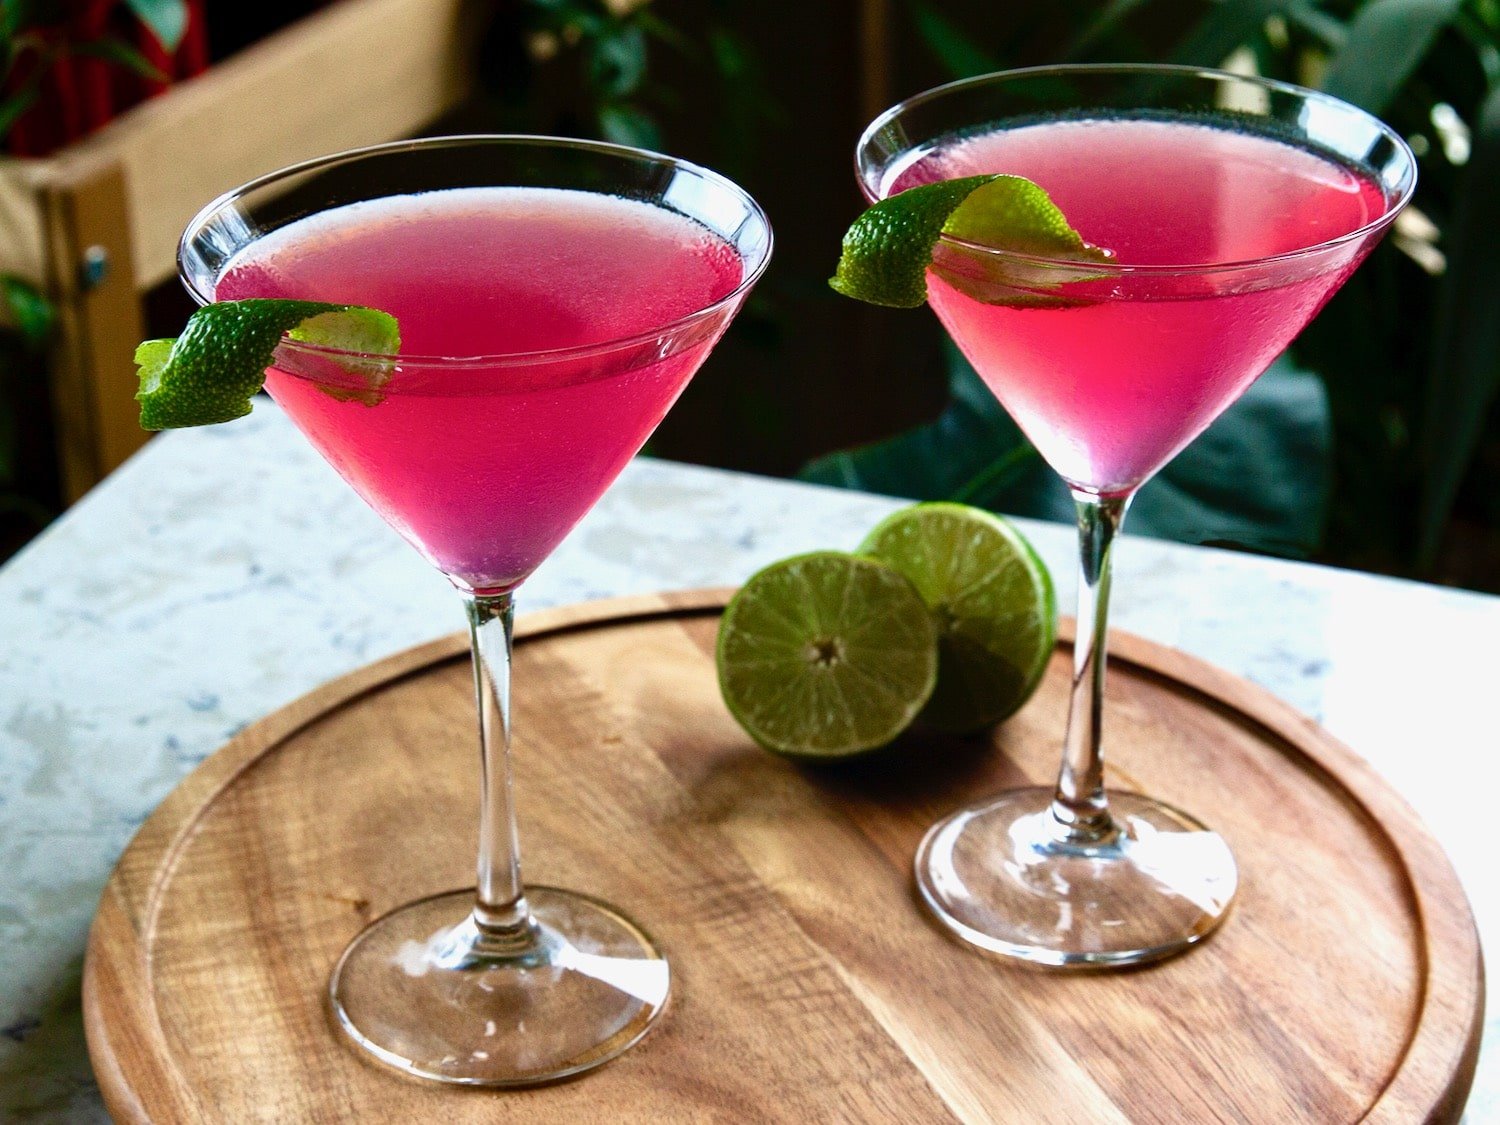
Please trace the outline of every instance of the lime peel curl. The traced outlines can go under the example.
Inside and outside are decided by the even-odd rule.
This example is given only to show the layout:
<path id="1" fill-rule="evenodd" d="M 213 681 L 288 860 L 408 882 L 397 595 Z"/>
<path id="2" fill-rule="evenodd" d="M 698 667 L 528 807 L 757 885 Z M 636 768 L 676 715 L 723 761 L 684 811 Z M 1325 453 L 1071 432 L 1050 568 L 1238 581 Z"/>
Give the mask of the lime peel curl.
<path id="1" fill-rule="evenodd" d="M 839 293 L 870 303 L 892 307 L 917 307 L 927 300 L 926 273 L 943 234 L 991 249 L 1086 264 L 1112 262 L 1112 253 L 1085 241 L 1041 187 L 1025 177 L 994 173 L 940 181 L 912 188 L 877 202 L 856 219 L 844 236 L 841 256 L 830 286 Z M 1008 277 L 1004 262 L 987 262 L 987 289 L 1002 293 L 1010 284 L 1032 289 L 1048 287 L 1034 278 Z M 997 303 L 1034 304 L 1018 291 L 1013 302 L 1002 297 Z"/>
<path id="2" fill-rule="evenodd" d="M 360 306 L 282 299 L 250 299 L 212 303 L 195 311 L 179 337 L 141 342 L 134 355 L 139 377 L 140 426 L 148 431 L 214 424 L 239 418 L 251 412 L 251 399 L 264 385 L 265 373 L 283 336 L 307 343 L 363 354 L 339 359 L 339 365 L 364 382 L 361 388 L 328 388 L 333 397 L 375 404 L 394 367 L 388 357 L 400 351 L 399 327 L 395 318 L 383 311 Z"/>

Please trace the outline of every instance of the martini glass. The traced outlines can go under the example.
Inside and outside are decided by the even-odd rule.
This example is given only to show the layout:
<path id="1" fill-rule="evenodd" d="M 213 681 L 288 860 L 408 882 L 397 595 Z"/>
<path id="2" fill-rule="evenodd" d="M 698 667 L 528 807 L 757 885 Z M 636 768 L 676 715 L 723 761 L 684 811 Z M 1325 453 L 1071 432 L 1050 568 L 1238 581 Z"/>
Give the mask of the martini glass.
<path id="1" fill-rule="evenodd" d="M 1205 938 L 1227 914 L 1237 887 L 1237 868 L 1226 842 L 1188 813 L 1138 793 L 1105 792 L 1102 730 L 1111 549 L 1134 493 L 1246 389 L 1340 287 L 1410 198 L 1416 178 L 1414 157 L 1399 135 L 1363 111 L 1322 94 L 1277 82 L 1190 68 L 1158 66 L 1069 66 L 1007 72 L 958 82 L 917 95 L 874 120 L 857 145 L 859 185 L 872 201 L 924 183 L 996 171 L 1024 176 L 1042 185 L 1085 240 L 1114 253 L 1107 264 L 1048 259 L 942 236 L 928 272 L 929 303 L 982 379 L 1070 489 L 1077 508 L 1081 558 L 1073 684 L 1057 785 L 1012 790 L 950 815 L 927 832 L 915 858 L 916 880 L 925 905 L 958 937 L 990 952 L 1055 967 L 1105 967 L 1159 960 Z"/>
<path id="2" fill-rule="evenodd" d="M 412 1075 L 456 1084 L 502 1086 L 555 1080 L 590 1069 L 632 1046 L 663 1012 L 669 993 L 669 966 L 650 936 L 617 909 L 580 893 L 522 883 L 510 768 L 509 679 L 513 592 L 595 502 L 649 436 L 727 326 L 770 257 L 771 233 L 765 214 L 743 190 L 710 171 L 665 156 L 617 146 L 535 137 L 459 137 L 398 143 L 331 156 L 267 176 L 214 201 L 189 224 L 180 249 L 181 276 L 198 302 L 260 296 L 372 305 L 396 314 L 404 337 L 400 356 L 360 354 L 283 339 L 265 387 L 312 444 L 368 503 L 452 582 L 463 599 L 471 631 L 482 769 L 476 885 L 406 904 L 372 923 L 347 947 L 332 973 L 328 1001 L 337 1027 L 375 1059 Z"/>

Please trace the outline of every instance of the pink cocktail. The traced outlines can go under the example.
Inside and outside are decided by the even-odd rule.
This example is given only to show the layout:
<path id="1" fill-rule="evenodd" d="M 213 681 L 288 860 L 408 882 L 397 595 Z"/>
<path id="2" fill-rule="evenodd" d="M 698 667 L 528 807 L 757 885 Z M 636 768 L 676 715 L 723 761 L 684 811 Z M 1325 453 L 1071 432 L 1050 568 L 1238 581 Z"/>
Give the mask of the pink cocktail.
<path id="1" fill-rule="evenodd" d="M 350 485 L 440 570 L 469 589 L 496 593 L 511 589 L 531 573 L 592 506 L 659 423 L 724 329 L 723 317 L 673 336 L 663 348 L 655 330 L 721 301 L 745 280 L 745 262 L 733 245 L 692 219 L 643 202 L 575 190 L 487 187 L 394 196 L 325 211 L 267 234 L 234 258 L 216 285 L 215 298 L 281 297 L 366 305 L 392 312 L 402 325 L 402 370 L 372 407 L 361 397 L 328 393 L 349 380 L 295 353 L 268 373 L 267 390 Z"/>
<path id="2" fill-rule="evenodd" d="M 1026 308 L 981 299 L 963 292 L 964 272 L 983 274 L 983 264 L 949 251 L 929 281 L 929 303 L 980 375 L 1054 469 L 1069 483 L 1110 494 L 1133 491 L 1208 426 L 1275 358 L 1346 278 L 1370 243 L 1363 241 L 1317 266 L 1266 285 L 1264 275 L 1241 285 L 1234 276 L 1175 270 L 1071 283 L 1066 305 Z M 893 176 L 886 193 L 937 180 L 1002 171 L 1038 182 L 1087 241 L 1111 251 L 1121 266 L 1255 262 L 1348 234 L 1382 218 L 1390 203 L 1372 177 L 1333 158 L 1269 136 L 1182 119 L 1111 117 L 1025 125 L 964 138 L 928 152 Z"/>
<path id="3" fill-rule="evenodd" d="M 336 1025 L 368 1056 L 410 1075 L 459 1085 L 508 1086 L 557 1080 L 598 1066 L 636 1043 L 664 1012 L 672 974 L 650 935 L 611 905 L 572 891 L 522 884 L 510 772 L 509 681 L 513 593 L 593 505 L 661 420 L 729 323 L 769 259 L 772 235 L 764 214 L 749 196 L 721 176 L 668 157 L 610 145 L 536 137 L 458 137 L 387 145 L 317 160 L 256 181 L 210 204 L 188 227 L 181 248 L 182 277 L 197 300 L 285 298 L 379 307 L 398 318 L 403 341 L 398 354 L 364 354 L 283 338 L 265 385 L 307 439 L 370 505 L 454 583 L 466 605 L 474 656 L 482 771 L 476 886 L 436 892 L 378 918 L 354 938 L 333 968 L 326 999 Z"/>
<path id="4" fill-rule="evenodd" d="M 1366 113 L 1332 98 L 1285 84 L 1181 67 L 1078 66 L 994 74 L 931 90 L 888 111 L 868 128 L 855 154 L 861 186 L 872 201 L 934 181 L 994 173 L 1024 176 L 1045 189 L 1079 235 L 1112 255 L 1107 262 L 1044 258 L 942 235 L 927 273 L 928 302 L 991 391 L 1071 489 L 1078 511 L 1081 557 L 1074 679 L 1057 787 L 1014 790 L 954 813 L 930 829 L 915 857 L 917 882 L 928 908 L 958 937 L 991 952 L 1056 967 L 1122 966 L 1172 955 L 1203 939 L 1225 918 L 1239 883 L 1235 862 L 1222 838 L 1190 815 L 1143 795 L 1105 791 L 1101 731 L 1111 547 L 1135 491 L 1209 424 L 1261 374 L 1349 276 L 1411 196 L 1415 162 L 1401 137 Z"/>

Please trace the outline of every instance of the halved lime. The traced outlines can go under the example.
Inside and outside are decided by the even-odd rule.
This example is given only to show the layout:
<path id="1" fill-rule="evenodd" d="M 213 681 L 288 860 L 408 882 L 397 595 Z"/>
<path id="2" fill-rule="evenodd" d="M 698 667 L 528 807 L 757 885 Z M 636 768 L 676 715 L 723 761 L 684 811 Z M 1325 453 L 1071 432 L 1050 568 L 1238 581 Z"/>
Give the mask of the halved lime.
<path id="1" fill-rule="evenodd" d="M 179 338 L 144 341 L 135 352 L 139 378 L 140 426 L 152 430 L 214 424 L 249 414 L 251 397 L 260 390 L 282 335 L 351 352 L 388 356 L 399 350 L 399 333 L 396 319 L 383 311 L 357 306 L 279 299 L 250 299 L 212 303 L 195 311 Z M 389 377 L 388 362 L 364 354 L 353 357 L 344 365 L 364 383 L 352 396 L 374 404 L 366 395 L 378 395 L 380 385 Z"/>
<path id="2" fill-rule="evenodd" d="M 848 757 L 889 744 L 910 724 L 931 695 L 937 674 L 937 637 L 932 618 L 913 584 L 899 572 L 874 560 L 826 550 L 773 563 L 750 578 L 730 602 L 722 617 L 716 648 L 720 688 L 729 710 L 751 736 L 766 749 L 793 756 L 823 759 Z"/>
<path id="3" fill-rule="evenodd" d="M 917 307 L 927 299 L 926 272 L 943 233 L 989 249 L 1088 263 L 1110 262 L 1110 253 L 1087 243 L 1039 185 L 1021 176 L 994 174 L 940 181 L 915 187 L 878 201 L 856 219 L 844 236 L 841 256 L 830 284 L 837 292 L 870 303 L 896 307 Z M 945 278 L 950 271 L 959 285 L 978 299 L 1001 304 L 1037 304 L 1037 290 L 1050 290 L 1057 275 L 981 253 L 954 252 L 945 258 Z"/>
<path id="4" fill-rule="evenodd" d="M 1008 521 L 987 511 L 955 503 L 924 503 L 898 511 L 878 524 L 860 545 L 860 552 L 895 567 L 911 580 L 934 615 L 938 629 L 939 669 L 937 685 L 920 717 L 940 730 L 959 733 L 977 730 L 1010 716 L 1032 695 L 1044 672 L 1056 639 L 1056 602 L 1050 575 L 1028 541 Z"/>

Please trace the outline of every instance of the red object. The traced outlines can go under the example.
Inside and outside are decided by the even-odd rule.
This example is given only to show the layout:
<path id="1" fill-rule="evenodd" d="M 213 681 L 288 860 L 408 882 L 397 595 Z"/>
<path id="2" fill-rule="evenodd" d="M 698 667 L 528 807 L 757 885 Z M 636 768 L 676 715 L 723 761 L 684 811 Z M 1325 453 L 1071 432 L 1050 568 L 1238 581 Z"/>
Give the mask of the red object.
<path id="1" fill-rule="evenodd" d="M 109 64 L 103 59 L 84 56 L 74 60 L 78 74 L 79 94 L 82 104 L 82 129 L 86 132 L 99 128 L 112 117 L 113 101 L 110 84 Z M 80 14 L 77 24 L 82 42 L 95 41 L 106 35 L 109 10 L 115 0 L 91 0 Z"/>
<path id="2" fill-rule="evenodd" d="M 51 25 L 22 29 L 40 42 L 40 49 L 22 52 L 5 84 L 3 94 L 8 98 L 27 86 L 41 64 L 46 66 L 34 104 L 13 125 L 7 137 L 0 138 L 0 147 L 16 156 L 43 156 L 92 132 L 146 98 L 163 92 L 175 82 L 202 72 L 208 64 L 204 0 L 186 0 L 187 17 L 183 38 L 174 52 L 169 52 L 149 28 L 138 20 L 122 0 L 65 0 L 62 19 Z M 141 75 L 117 61 L 71 50 L 107 42 L 117 42 L 136 51 L 161 74 L 159 78 Z"/>

